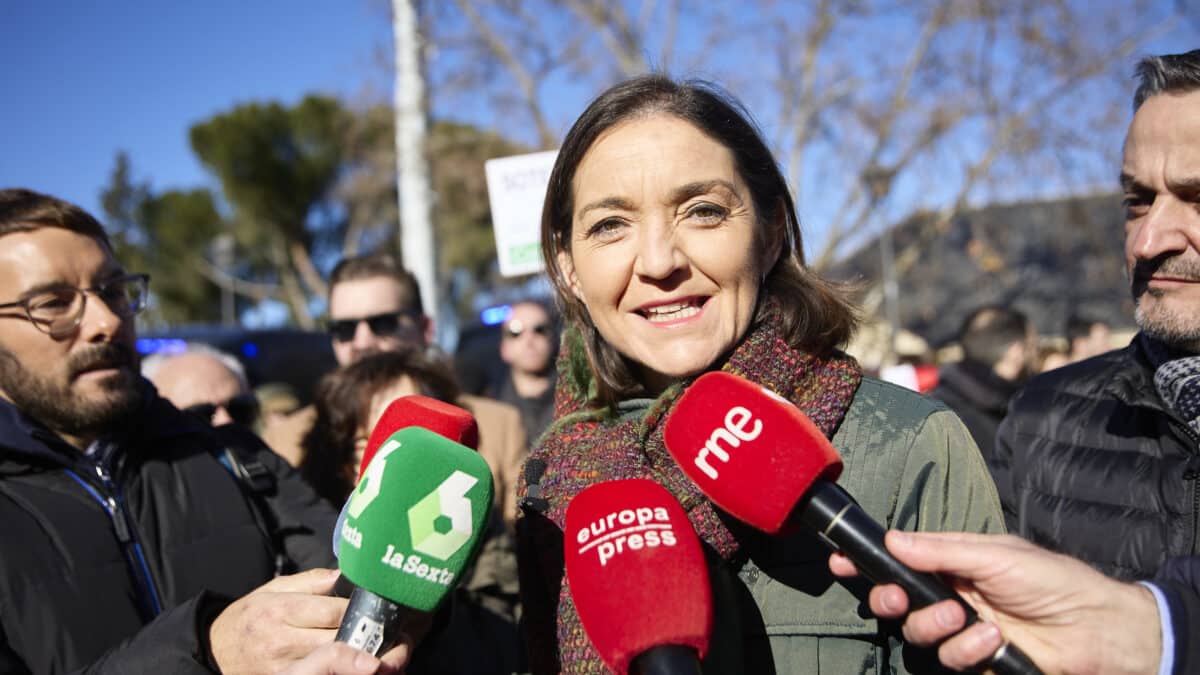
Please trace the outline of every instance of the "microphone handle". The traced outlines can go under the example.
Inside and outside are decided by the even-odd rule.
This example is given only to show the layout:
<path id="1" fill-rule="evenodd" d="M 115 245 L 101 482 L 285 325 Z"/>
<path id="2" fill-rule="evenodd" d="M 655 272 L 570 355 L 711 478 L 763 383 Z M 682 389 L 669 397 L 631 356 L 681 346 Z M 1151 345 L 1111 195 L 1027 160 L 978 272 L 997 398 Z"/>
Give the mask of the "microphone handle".
<path id="1" fill-rule="evenodd" d="M 814 530 L 833 548 L 853 561 L 862 574 L 875 584 L 896 583 L 908 593 L 912 609 L 919 609 L 947 599 L 956 601 L 966 613 L 966 627 L 979 621 L 978 613 L 937 575 L 915 571 L 903 564 L 887 551 L 884 542 L 885 529 L 868 515 L 839 485 L 819 479 L 813 484 L 799 508 L 799 514 L 803 523 Z M 1042 675 L 1042 671 L 1015 645 L 1005 642 L 984 665 L 990 666 L 998 675 Z"/>
<path id="2" fill-rule="evenodd" d="M 701 671 L 696 651 L 690 647 L 679 645 L 660 645 L 647 650 L 635 658 L 631 664 L 629 671 L 632 675 L 700 675 Z"/>
<path id="3" fill-rule="evenodd" d="M 347 643 L 352 647 L 366 652 L 377 657 L 395 645 L 405 619 L 415 610 L 393 602 L 368 590 L 358 587 L 354 587 L 345 613 L 334 641 Z"/>

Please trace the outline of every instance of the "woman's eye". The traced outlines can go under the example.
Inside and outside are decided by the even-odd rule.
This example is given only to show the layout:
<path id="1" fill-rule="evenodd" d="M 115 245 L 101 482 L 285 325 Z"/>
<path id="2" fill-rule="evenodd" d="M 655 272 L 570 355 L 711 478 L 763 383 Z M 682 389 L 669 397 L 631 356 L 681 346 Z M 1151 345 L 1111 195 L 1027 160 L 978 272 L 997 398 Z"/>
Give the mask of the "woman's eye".
<path id="1" fill-rule="evenodd" d="M 688 217 L 698 220 L 705 223 L 720 223 L 728 214 L 728 210 L 722 207 L 708 203 L 702 203 L 696 205 L 689 209 L 687 213 Z"/>
<path id="2" fill-rule="evenodd" d="M 586 233 L 586 237 L 590 238 L 595 237 L 601 237 L 610 236 L 621 228 L 623 224 L 620 220 L 613 218 L 609 218 L 598 222 L 589 227 Z"/>

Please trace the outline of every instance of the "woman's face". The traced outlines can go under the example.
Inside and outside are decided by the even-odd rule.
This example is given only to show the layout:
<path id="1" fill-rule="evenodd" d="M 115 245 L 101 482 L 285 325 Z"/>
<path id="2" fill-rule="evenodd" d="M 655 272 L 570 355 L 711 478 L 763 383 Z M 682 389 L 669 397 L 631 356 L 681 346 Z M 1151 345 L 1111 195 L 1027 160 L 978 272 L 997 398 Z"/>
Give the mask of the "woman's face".
<path id="1" fill-rule="evenodd" d="M 677 378 L 702 372 L 732 347 L 746 331 L 753 316 L 765 263 L 779 254 L 777 244 L 768 255 L 760 244 L 758 221 L 750 191 L 736 169 L 732 152 L 687 122 L 670 115 L 660 114 L 621 123 L 598 137 L 577 167 L 573 181 L 573 206 L 570 253 L 560 253 L 560 264 L 576 296 L 581 300 L 602 337 L 624 355 L 642 366 L 642 383 L 655 393 Z"/>

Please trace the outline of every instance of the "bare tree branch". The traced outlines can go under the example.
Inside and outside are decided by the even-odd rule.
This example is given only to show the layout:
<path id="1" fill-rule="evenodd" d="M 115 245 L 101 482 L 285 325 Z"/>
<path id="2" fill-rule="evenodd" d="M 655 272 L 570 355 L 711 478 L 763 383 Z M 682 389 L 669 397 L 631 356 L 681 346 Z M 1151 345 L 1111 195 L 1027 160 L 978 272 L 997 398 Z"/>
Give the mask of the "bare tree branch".
<path id="1" fill-rule="evenodd" d="M 552 147 L 556 141 L 556 137 L 544 116 L 537 97 L 537 84 L 532 76 L 510 50 L 503 40 L 479 14 L 470 0 L 455 0 L 455 4 L 468 19 L 474 29 L 485 42 L 494 56 L 502 62 L 514 79 L 526 102 L 536 128 L 540 142 L 543 147 Z"/>

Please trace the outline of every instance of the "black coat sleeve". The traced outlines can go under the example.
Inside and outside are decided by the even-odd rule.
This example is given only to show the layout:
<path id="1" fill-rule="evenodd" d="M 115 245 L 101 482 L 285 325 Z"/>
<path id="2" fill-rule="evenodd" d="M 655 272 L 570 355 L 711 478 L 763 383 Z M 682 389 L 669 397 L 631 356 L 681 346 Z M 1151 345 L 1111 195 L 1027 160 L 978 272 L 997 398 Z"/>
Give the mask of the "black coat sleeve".
<path id="1" fill-rule="evenodd" d="M 202 594 L 162 613 L 133 636 L 109 650 L 95 662 L 75 672 L 81 675 L 102 675 L 112 673 L 155 673 L 205 674 L 215 672 L 209 653 L 208 632 L 213 620 L 229 604 L 230 600 L 211 593 Z M 0 665 L 4 665 L 3 656 L 0 656 Z"/>

